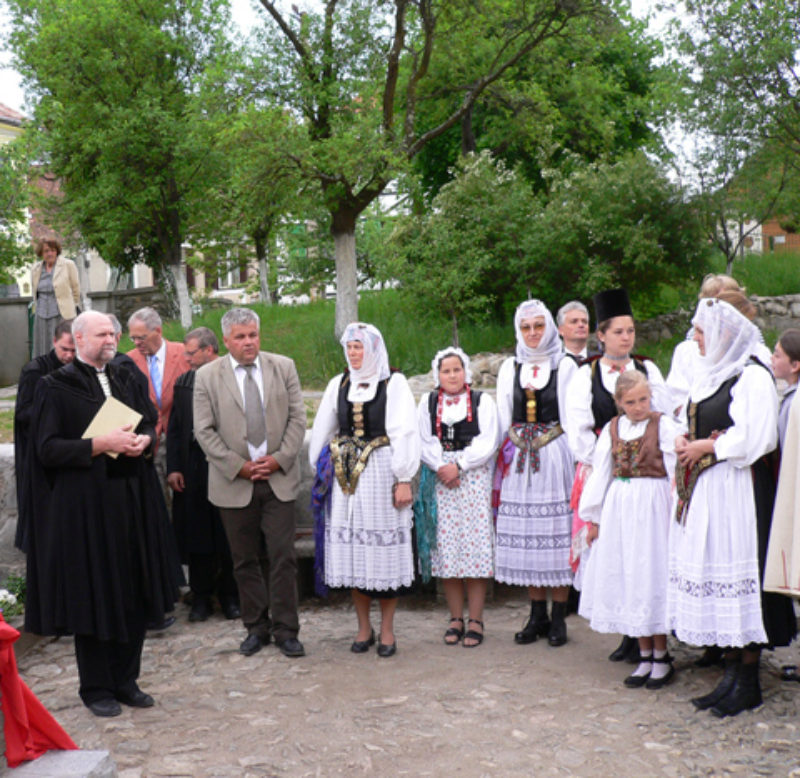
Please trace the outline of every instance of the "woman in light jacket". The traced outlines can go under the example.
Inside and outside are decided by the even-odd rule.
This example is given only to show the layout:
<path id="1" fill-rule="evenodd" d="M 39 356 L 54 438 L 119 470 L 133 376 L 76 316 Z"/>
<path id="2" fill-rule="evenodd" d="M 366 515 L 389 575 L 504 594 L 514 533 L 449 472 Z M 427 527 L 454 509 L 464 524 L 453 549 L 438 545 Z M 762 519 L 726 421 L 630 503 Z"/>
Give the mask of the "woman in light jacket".
<path id="1" fill-rule="evenodd" d="M 80 288 L 77 267 L 73 261 L 60 256 L 61 250 L 61 243 L 54 239 L 44 239 L 37 242 L 36 253 L 42 259 L 32 267 L 32 293 L 35 303 L 32 354 L 34 358 L 48 353 L 52 348 L 55 329 L 61 321 L 75 318 L 80 300 Z"/>

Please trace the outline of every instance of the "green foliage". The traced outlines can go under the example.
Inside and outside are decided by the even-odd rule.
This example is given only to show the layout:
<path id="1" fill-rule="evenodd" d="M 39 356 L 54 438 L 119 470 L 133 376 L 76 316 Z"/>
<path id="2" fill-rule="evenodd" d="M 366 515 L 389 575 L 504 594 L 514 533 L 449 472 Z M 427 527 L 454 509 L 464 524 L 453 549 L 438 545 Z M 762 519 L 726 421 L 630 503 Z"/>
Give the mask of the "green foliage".
<path id="1" fill-rule="evenodd" d="M 625 285 L 633 295 L 647 295 L 663 284 L 698 284 L 706 269 L 708 249 L 695 214 L 684 201 L 681 190 L 667 179 L 663 172 L 642 153 L 634 153 L 612 163 L 601 162 L 582 166 L 569 176 L 554 178 L 549 201 L 533 226 L 536 233 L 535 250 L 530 257 L 530 279 L 538 285 L 542 299 L 550 301 L 559 298 L 564 288 L 571 289 L 579 297 L 586 298 L 599 289 Z"/>
<path id="2" fill-rule="evenodd" d="M 748 235 L 739 225 L 749 220 L 757 225 L 773 215 L 795 218 L 800 212 L 797 180 L 800 169 L 800 93 L 797 88 L 800 72 L 797 56 L 797 42 L 800 37 L 800 3 L 796 0 L 772 0 L 768 2 L 742 2 L 738 0 L 689 0 L 682 4 L 673 24 L 672 41 L 684 66 L 680 108 L 682 125 L 695 136 L 694 148 L 690 148 L 681 174 L 700 191 L 696 201 L 705 223 L 707 235 L 731 261 Z"/>
<path id="3" fill-rule="evenodd" d="M 35 258 L 31 249 L 28 228 L 28 208 L 30 201 L 30 195 L 28 187 L 28 163 L 25 143 L 20 139 L 0 146 L 0 283 L 11 283 L 15 271 L 29 263 Z"/>
<path id="4" fill-rule="evenodd" d="M 510 166 L 519 166 L 537 190 L 546 188 L 541 167 L 569 166 L 573 156 L 589 161 L 602 158 L 616 159 L 619 155 L 655 142 L 652 126 L 665 111 L 661 86 L 670 71 L 653 63 L 661 53 L 661 44 L 646 35 L 644 23 L 631 18 L 628 12 L 616 6 L 572 20 L 569 34 L 544 41 L 536 51 L 510 69 L 503 82 L 485 90 L 467 119 L 422 149 L 415 162 L 429 198 L 448 180 L 459 155 L 466 150 L 490 150 Z M 461 100 L 456 62 L 450 56 L 432 64 L 431 99 L 422 104 L 417 115 L 420 123 L 442 116 Z M 471 27 L 460 34 L 483 42 L 488 31 Z M 483 57 L 482 44 L 469 50 L 475 59 Z"/>
<path id="5" fill-rule="evenodd" d="M 517 268 L 523 264 L 533 247 L 527 244 L 531 234 L 527 226 L 536 210 L 536 203 L 527 183 L 486 152 L 464 158 L 459 164 L 453 181 L 443 186 L 424 215 L 419 219 L 408 217 L 393 238 L 400 250 L 395 272 L 403 282 L 406 292 L 424 314 L 439 317 L 445 314 L 453 323 L 453 342 L 458 345 L 458 323 L 465 318 L 485 314 L 494 303 L 503 296 Z"/>
<path id="6" fill-rule="evenodd" d="M 228 17 L 226 0 L 143 0 L 134 4 L 118 0 L 9 0 L 12 22 L 11 45 L 30 92 L 38 99 L 34 115 L 47 152 L 50 171 L 62 179 L 62 232 L 71 233 L 74 229 L 110 263 L 125 268 L 140 260 L 157 269 L 177 263 L 193 205 L 203 197 L 213 165 L 209 148 L 197 144 L 193 124 L 198 118 L 192 107 L 196 78 L 224 47 L 223 29 Z"/>

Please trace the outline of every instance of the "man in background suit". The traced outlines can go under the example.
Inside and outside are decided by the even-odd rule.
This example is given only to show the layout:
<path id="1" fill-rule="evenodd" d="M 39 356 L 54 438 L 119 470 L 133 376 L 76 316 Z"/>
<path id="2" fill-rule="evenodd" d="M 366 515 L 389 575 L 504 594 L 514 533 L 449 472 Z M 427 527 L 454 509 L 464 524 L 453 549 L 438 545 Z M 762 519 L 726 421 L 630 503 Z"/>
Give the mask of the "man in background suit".
<path id="1" fill-rule="evenodd" d="M 51 351 L 28 362 L 22 369 L 18 383 L 14 419 L 15 473 L 16 478 L 18 514 L 15 540 L 15 546 L 24 552 L 28 550 L 27 535 L 30 511 L 30 490 L 35 487 L 28 478 L 29 472 L 26 461 L 29 451 L 29 431 L 32 423 L 34 396 L 36 388 L 41 378 L 71 362 L 75 356 L 75 347 L 71 330 L 72 319 L 61 321 L 55 328 Z"/>
<path id="2" fill-rule="evenodd" d="M 188 620 L 192 622 L 206 621 L 213 610 L 212 598 L 215 593 L 226 619 L 237 619 L 241 616 L 238 604 L 238 593 L 231 556 L 218 508 L 209 502 L 208 495 L 208 462 L 194 435 L 193 414 L 193 398 L 196 370 L 218 358 L 219 347 L 216 335 L 208 327 L 200 327 L 188 332 L 184 339 L 185 354 L 192 368 L 177 379 L 174 390 L 174 401 L 167 432 L 167 481 L 174 493 L 172 504 L 173 527 L 183 561 L 188 564 L 192 603 Z"/>
<path id="3" fill-rule="evenodd" d="M 260 319 L 251 309 L 233 308 L 221 320 L 224 342 L 230 354 L 201 367 L 196 373 L 194 396 L 195 435 L 209 462 L 209 500 L 219 507 L 233 559 L 243 622 L 249 633 L 238 649 L 248 657 L 261 649 L 273 636 L 281 652 L 290 657 L 304 656 L 304 649 L 297 637 L 298 631 L 294 501 L 299 490 L 300 474 L 298 455 L 305 435 L 306 419 L 299 379 L 292 359 L 260 350 Z"/>
<path id="4" fill-rule="evenodd" d="M 166 435 L 173 399 L 175 382 L 179 376 L 191 368 L 185 356 L 183 344 L 170 342 L 163 338 L 161 317 L 153 307 L 145 307 L 133 312 L 128 321 L 128 330 L 135 347 L 129 354 L 134 363 L 148 378 L 150 399 L 158 410 L 156 451 L 154 462 L 168 505 L 171 497 L 166 488 Z"/>

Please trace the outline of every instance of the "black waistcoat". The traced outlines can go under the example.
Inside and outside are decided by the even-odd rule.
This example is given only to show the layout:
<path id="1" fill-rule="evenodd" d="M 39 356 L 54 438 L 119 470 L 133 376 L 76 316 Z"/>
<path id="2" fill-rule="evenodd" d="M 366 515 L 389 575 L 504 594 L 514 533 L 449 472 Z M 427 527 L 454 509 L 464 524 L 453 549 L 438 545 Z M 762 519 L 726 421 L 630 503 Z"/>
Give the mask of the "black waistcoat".
<path id="1" fill-rule="evenodd" d="M 548 383 L 541 389 L 535 390 L 536 408 L 536 422 L 546 424 L 560 421 L 557 390 L 557 380 L 558 368 L 552 370 Z M 527 423 L 526 405 L 527 397 L 524 390 L 520 384 L 521 363 L 515 361 L 515 368 L 513 394 L 512 423 Z"/>
<path id="2" fill-rule="evenodd" d="M 481 398 L 481 392 L 474 390 L 470 390 L 470 397 L 473 419 L 469 422 L 466 418 L 452 425 L 448 425 L 442 422 L 440 440 L 444 449 L 448 451 L 460 451 L 467 447 L 480 432 L 478 417 L 478 408 Z M 438 391 L 435 390 L 429 393 L 428 406 L 430 417 L 431 429 L 436 435 L 436 421 L 438 398 Z"/>
<path id="3" fill-rule="evenodd" d="M 372 399 L 363 404 L 363 426 L 364 432 L 363 439 L 370 440 L 386 435 L 385 419 L 386 409 L 387 385 L 389 378 L 378 382 L 375 395 Z M 338 395 L 337 412 L 340 435 L 350 437 L 354 435 L 353 404 L 346 399 L 350 385 L 350 378 L 349 373 L 345 372 L 341 381 Z"/>
<path id="4" fill-rule="evenodd" d="M 599 430 L 619 413 L 613 396 L 606 388 L 602 380 L 600 359 L 596 358 L 591 364 L 592 379 L 591 383 L 592 397 L 592 411 L 594 419 L 594 429 Z M 644 363 L 637 358 L 633 358 L 634 367 L 647 377 L 648 373 Z"/>
<path id="5" fill-rule="evenodd" d="M 714 393 L 698 403 L 691 403 L 689 412 L 691 417 L 691 406 L 695 407 L 695 418 L 690 433 L 694 433 L 695 439 L 705 439 L 710 437 L 712 432 L 725 430 L 733 424 L 729 411 L 731 399 L 731 390 L 741 376 L 736 375 L 722 383 Z"/>

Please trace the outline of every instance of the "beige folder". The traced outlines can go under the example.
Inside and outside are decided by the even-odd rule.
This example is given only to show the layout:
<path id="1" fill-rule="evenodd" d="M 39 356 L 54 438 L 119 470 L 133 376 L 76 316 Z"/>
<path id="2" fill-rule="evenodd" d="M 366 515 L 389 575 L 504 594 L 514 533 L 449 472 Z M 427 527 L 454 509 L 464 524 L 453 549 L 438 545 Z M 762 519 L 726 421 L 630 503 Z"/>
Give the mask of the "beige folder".
<path id="1" fill-rule="evenodd" d="M 135 430 L 142 418 L 141 414 L 113 397 L 108 397 L 87 427 L 81 439 L 88 439 L 107 434 L 119 428 L 129 424 Z M 104 452 L 109 456 L 115 459 L 120 455 L 115 452 Z"/>

